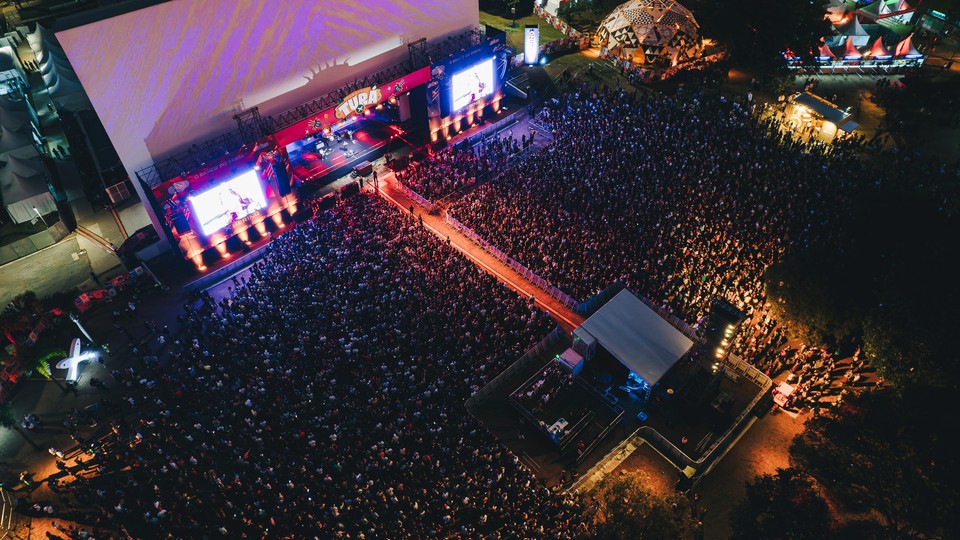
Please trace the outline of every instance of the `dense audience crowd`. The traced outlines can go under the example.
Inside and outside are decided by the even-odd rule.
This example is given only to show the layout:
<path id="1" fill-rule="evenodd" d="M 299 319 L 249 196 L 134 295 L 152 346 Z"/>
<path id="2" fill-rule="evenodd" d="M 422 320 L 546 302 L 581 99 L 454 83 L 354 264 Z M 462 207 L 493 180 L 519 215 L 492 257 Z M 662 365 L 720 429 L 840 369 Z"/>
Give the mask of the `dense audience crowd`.
<path id="1" fill-rule="evenodd" d="M 548 490 L 464 410 L 464 400 L 548 333 L 552 320 L 430 234 L 410 216 L 362 193 L 339 203 L 273 241 L 267 254 L 221 303 L 205 293 L 185 307 L 180 334 L 169 337 L 170 361 L 142 355 L 143 371 L 113 372 L 136 421 L 114 421 L 110 434 L 95 445 L 98 474 L 52 485 L 65 499 L 95 511 L 85 522 L 109 524 L 144 538 L 571 538 L 585 531 L 580 503 Z M 849 366 L 823 347 L 785 349 L 786 331 L 769 315 L 761 280 L 764 269 L 796 246 L 831 242 L 841 234 L 829 217 L 844 211 L 855 188 L 875 180 L 849 146 L 805 144 L 782 134 L 772 120 L 757 121 L 742 103 L 698 95 L 636 97 L 619 90 L 580 86 L 545 110 L 541 120 L 553 130 L 555 143 L 508 169 L 508 157 L 531 142 L 497 138 L 475 150 L 447 149 L 397 175 L 401 181 L 427 198 L 440 199 L 489 172 L 499 175 L 450 207 L 452 215 L 552 283 L 581 300 L 619 280 L 689 322 L 701 321 L 712 298 L 723 296 L 751 316 L 733 349 L 763 370 L 792 370 L 803 385 L 794 400 L 820 400 L 837 376 L 856 384 L 864 366 L 857 355 Z M 527 389 L 517 397 L 533 410 L 550 404 L 552 380 Z"/>
<path id="2" fill-rule="evenodd" d="M 743 330 L 734 349 L 763 369 L 769 369 L 785 340 L 783 330 L 768 317 L 759 316 L 764 308 L 763 271 L 794 245 L 830 242 L 839 234 L 829 217 L 845 210 L 853 187 L 872 180 L 851 146 L 806 144 L 782 134 L 772 119 L 758 122 L 744 103 L 704 95 L 636 96 L 621 90 L 581 86 L 545 110 L 541 119 L 553 129 L 556 142 L 451 206 L 451 214 L 536 273 L 574 297 L 584 299 L 619 280 L 691 323 L 702 321 L 712 298 L 724 297 L 752 317 L 753 325 Z"/>
<path id="3" fill-rule="evenodd" d="M 567 538 L 581 530 L 582 516 L 575 502 L 545 488 L 464 409 L 464 400 L 552 330 L 553 320 L 470 263 L 407 216 L 366 195 L 357 195 L 274 241 L 266 258 L 219 304 L 208 295 L 185 310 L 182 333 L 172 344 L 172 360 L 144 378 L 127 401 L 140 421 L 115 430 L 100 458 L 99 474 L 61 486 L 83 506 L 103 509 L 101 519 L 126 527 L 135 537 L 218 538 Z"/>
<path id="4" fill-rule="evenodd" d="M 431 154 L 427 158 L 420 161 L 411 162 L 409 166 L 396 172 L 396 178 L 403 184 L 426 199 L 436 201 L 474 183 L 492 170 L 501 170 L 506 164 L 509 156 L 519 151 L 521 147 L 519 142 L 511 136 L 496 136 L 485 140 L 475 147 L 463 148 L 459 145 L 453 146 Z M 524 133 L 522 143 L 523 148 L 527 148 L 528 142 Z"/>

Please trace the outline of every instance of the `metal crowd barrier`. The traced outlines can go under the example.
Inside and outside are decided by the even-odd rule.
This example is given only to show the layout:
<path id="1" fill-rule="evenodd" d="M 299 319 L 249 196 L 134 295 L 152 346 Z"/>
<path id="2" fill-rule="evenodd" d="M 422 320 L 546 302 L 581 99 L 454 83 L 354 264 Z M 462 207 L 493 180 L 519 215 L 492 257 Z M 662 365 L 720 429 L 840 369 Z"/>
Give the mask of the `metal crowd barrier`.
<path id="1" fill-rule="evenodd" d="M 561 327 L 557 326 L 553 331 L 528 350 L 515 362 L 466 400 L 465 405 L 468 411 L 472 412 L 478 402 L 499 389 L 518 371 L 525 368 L 534 360 L 541 359 L 544 353 L 566 337 Z"/>
<path id="2" fill-rule="evenodd" d="M 536 274 L 495 247 L 470 228 L 464 225 L 448 213 L 444 213 L 444 220 L 451 226 L 502 263 L 507 265 L 525 279 L 546 292 L 553 298 L 569 309 L 574 310 L 578 304 L 573 298 L 558 289 Z"/>
<path id="3" fill-rule="evenodd" d="M 427 210 L 431 214 L 437 211 L 436 205 L 431 201 L 423 197 L 405 185 L 397 179 L 395 185 L 399 191 L 400 191 L 407 197 Z"/>

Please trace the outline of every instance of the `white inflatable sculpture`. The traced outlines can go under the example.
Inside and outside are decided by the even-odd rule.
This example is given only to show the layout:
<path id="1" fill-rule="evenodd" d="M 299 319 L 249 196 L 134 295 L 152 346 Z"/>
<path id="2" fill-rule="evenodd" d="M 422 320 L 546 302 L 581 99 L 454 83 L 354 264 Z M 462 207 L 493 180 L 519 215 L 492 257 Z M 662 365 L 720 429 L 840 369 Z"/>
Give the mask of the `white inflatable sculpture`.
<path id="1" fill-rule="evenodd" d="M 65 380 L 69 382 L 76 382 L 79 378 L 80 365 L 94 359 L 96 354 L 91 352 L 81 353 L 81 341 L 78 337 L 71 342 L 70 356 L 60 361 L 57 365 L 57 369 L 66 369 L 68 372 Z"/>

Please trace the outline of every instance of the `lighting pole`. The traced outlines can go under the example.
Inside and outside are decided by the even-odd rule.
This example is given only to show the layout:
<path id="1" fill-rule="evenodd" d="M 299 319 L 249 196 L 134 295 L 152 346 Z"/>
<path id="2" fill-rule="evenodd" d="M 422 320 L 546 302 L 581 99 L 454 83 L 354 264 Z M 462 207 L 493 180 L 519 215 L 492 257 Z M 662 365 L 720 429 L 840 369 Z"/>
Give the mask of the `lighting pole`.
<path id="1" fill-rule="evenodd" d="M 50 228 L 49 227 L 43 216 L 40 212 L 36 206 L 33 206 L 33 209 L 43 223 L 45 227 L 46 228 Z"/>
<path id="2" fill-rule="evenodd" d="M 91 336 L 82 324 L 78 316 L 74 313 L 70 313 L 69 316 L 70 320 L 74 322 L 78 328 L 82 333 L 94 346 L 99 346 L 96 342 Z"/>
<path id="3" fill-rule="evenodd" d="M 511 27 L 516 27 L 516 7 L 511 7 L 512 22 Z"/>

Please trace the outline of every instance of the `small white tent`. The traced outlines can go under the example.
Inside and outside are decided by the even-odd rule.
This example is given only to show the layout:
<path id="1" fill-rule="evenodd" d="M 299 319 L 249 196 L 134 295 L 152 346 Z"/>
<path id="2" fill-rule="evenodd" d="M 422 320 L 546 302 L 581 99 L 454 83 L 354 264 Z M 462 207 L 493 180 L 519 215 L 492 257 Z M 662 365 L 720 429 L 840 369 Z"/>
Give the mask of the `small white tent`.
<path id="1" fill-rule="evenodd" d="M 39 157 L 31 159 L 21 159 L 12 154 L 0 158 L 0 197 L 9 216 L 16 223 L 22 223 L 31 221 L 37 217 L 37 212 L 47 214 L 57 210 L 54 199 L 48 188 L 46 168 L 42 161 Z"/>
<path id="2" fill-rule="evenodd" d="M 30 147 L 36 152 L 36 146 L 29 127 L 22 126 L 17 130 L 10 129 L 4 124 L 0 123 L 0 155 Z"/>
<path id="3" fill-rule="evenodd" d="M 80 83 L 75 74 L 66 70 L 62 70 L 57 67 L 56 64 L 51 63 L 50 68 L 47 72 L 42 74 L 45 86 L 46 85 L 49 89 L 56 85 L 57 80 L 62 78 L 67 79 L 73 82 Z"/>
<path id="4" fill-rule="evenodd" d="M 597 341 L 599 345 L 626 367 L 652 386 L 656 385 L 678 360 L 692 348 L 693 342 L 629 291 L 624 289 L 586 320 L 580 327 Z"/>

